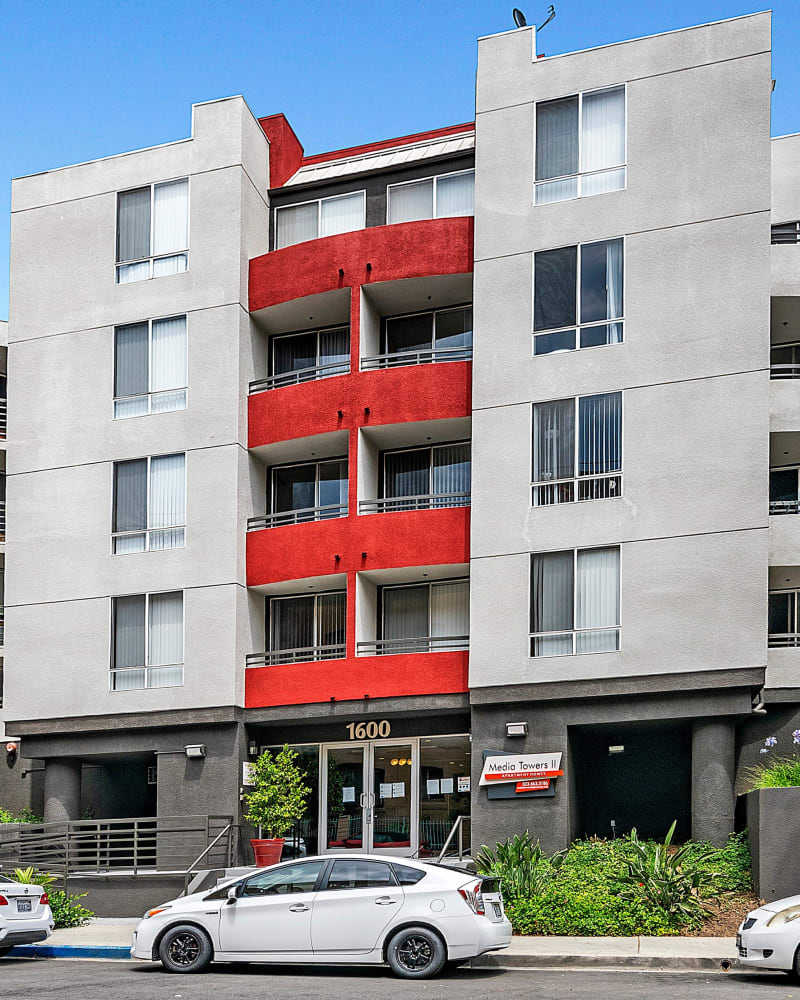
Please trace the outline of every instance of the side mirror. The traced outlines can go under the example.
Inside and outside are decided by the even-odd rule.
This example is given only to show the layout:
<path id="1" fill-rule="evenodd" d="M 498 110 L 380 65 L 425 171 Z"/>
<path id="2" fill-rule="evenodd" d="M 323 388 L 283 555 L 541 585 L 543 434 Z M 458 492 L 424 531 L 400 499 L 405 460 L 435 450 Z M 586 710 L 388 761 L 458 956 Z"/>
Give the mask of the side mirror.
<path id="1" fill-rule="evenodd" d="M 227 892 L 227 901 L 226 905 L 230 905 L 231 903 L 235 903 L 238 897 L 238 886 L 230 886 Z"/>

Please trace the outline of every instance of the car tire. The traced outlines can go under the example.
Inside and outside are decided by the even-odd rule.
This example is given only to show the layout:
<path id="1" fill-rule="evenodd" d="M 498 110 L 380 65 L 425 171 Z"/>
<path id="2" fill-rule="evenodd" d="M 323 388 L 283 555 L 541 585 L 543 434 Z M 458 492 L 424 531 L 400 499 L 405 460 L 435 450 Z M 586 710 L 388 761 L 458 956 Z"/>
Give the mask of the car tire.
<path id="1" fill-rule="evenodd" d="M 0 958 L 2 958 L 9 954 L 13 946 L 4 946 L 0 948 Z"/>
<path id="2" fill-rule="evenodd" d="M 795 953 L 792 968 L 787 970 L 789 975 L 795 982 L 800 983 L 800 948 L 799 946 Z"/>
<path id="3" fill-rule="evenodd" d="M 197 973 L 205 970 L 211 962 L 213 955 L 213 947 L 207 934 L 198 927 L 191 925 L 178 925 L 169 929 L 163 936 L 158 947 L 158 955 L 164 969 L 169 972 L 178 974 Z"/>
<path id="4" fill-rule="evenodd" d="M 387 951 L 387 961 L 393 972 L 399 977 L 411 979 L 423 979 L 432 977 L 439 973 L 445 964 L 447 958 L 445 945 L 440 936 L 426 927 L 412 926 L 403 929 L 394 934 L 388 942 Z"/>

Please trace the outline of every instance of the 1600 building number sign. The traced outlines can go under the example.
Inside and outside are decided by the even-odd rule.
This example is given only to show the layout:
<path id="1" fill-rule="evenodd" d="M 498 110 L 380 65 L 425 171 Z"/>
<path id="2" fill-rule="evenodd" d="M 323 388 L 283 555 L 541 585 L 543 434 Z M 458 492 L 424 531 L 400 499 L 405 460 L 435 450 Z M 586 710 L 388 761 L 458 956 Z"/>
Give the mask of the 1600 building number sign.
<path id="1" fill-rule="evenodd" d="M 346 725 L 350 740 L 360 740 L 382 738 L 390 737 L 391 731 L 391 723 L 387 720 L 376 721 L 374 720 L 368 722 L 350 723 Z"/>

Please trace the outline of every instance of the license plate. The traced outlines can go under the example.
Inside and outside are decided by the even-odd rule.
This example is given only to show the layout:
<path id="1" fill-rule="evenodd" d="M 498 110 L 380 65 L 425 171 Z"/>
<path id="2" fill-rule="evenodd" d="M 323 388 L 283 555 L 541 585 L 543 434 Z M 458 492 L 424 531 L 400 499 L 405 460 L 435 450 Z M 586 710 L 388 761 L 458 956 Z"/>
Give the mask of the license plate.
<path id="1" fill-rule="evenodd" d="M 31 912 L 32 908 L 32 900 L 17 900 L 17 912 Z"/>
<path id="2" fill-rule="evenodd" d="M 502 909 L 501 905 L 497 903 L 493 903 L 494 914 L 498 918 L 502 918 Z"/>

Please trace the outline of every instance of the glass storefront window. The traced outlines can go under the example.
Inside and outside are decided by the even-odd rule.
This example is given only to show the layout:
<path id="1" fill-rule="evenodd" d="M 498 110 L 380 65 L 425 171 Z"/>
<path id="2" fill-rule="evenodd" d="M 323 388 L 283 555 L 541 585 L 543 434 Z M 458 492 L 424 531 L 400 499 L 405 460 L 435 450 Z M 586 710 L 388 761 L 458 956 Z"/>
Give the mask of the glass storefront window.
<path id="1" fill-rule="evenodd" d="M 294 745 L 289 748 L 298 754 L 296 761 L 297 766 L 306 772 L 307 777 L 306 782 L 311 789 L 307 799 L 307 806 L 304 816 L 294 824 L 291 830 L 286 835 L 281 861 L 298 857 L 319 855 L 321 846 L 318 841 L 319 789 L 319 744 L 308 745 Z M 271 746 L 266 748 L 275 756 L 283 747 Z"/>
<path id="2" fill-rule="evenodd" d="M 426 737 L 420 740 L 419 799 L 419 829 L 420 857 L 431 857 L 439 853 L 457 817 L 470 814 L 470 793 L 469 788 L 471 752 L 470 739 L 468 735 Z M 469 852 L 469 823 L 464 827 L 464 849 Z M 455 848 L 455 842 L 450 846 Z"/>

